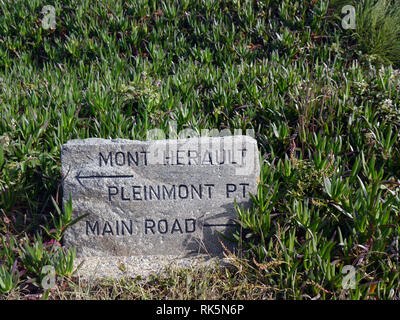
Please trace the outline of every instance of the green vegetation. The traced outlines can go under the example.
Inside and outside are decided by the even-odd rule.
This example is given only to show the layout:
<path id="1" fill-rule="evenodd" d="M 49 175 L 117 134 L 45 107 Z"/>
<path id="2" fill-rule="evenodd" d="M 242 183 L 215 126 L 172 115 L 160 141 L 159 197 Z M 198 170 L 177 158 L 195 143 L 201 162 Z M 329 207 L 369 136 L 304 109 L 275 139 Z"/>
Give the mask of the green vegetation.
<path id="1" fill-rule="evenodd" d="M 312 0 L 252 1 L 231 0 L 117 1 L 46 1 L 56 9 L 56 29 L 46 29 L 41 25 L 43 1 L 3 1 L 0 5 L 0 295 L 4 298 L 57 298 L 227 299 L 231 298 L 342 299 L 400 299 L 399 259 L 400 123 L 400 60 L 400 10 L 396 1 L 356 1 L 357 29 L 344 31 L 341 26 L 341 6 L 352 2 Z M 94 137 L 145 140 L 147 130 L 158 128 L 168 133 L 172 121 L 176 121 L 178 131 L 184 129 L 253 129 L 261 151 L 263 164 L 259 190 L 249 211 L 238 208 L 237 232 L 233 235 L 241 248 L 232 267 L 212 270 L 171 270 L 166 278 L 136 279 L 89 284 L 74 277 L 73 262 L 75 252 L 61 247 L 59 243 L 66 228 L 71 224 L 70 203 L 65 204 L 65 213 L 61 212 L 60 146 L 70 139 Z M 42 270 L 45 265 L 53 266 L 57 277 L 56 288 L 47 291 L 42 284 L 48 274 Z M 345 289 L 344 284 L 349 264 L 355 268 L 355 287 Z"/>
<path id="2" fill-rule="evenodd" d="M 393 64 L 400 68 L 400 56 L 398 53 L 400 50 L 400 3 L 395 0 L 364 0 L 360 1 L 348 0 L 332 0 L 330 6 L 336 9 L 339 14 L 344 5 L 354 5 L 356 12 L 356 30 L 350 33 L 349 38 L 348 46 L 363 52 L 368 60 L 372 60 L 376 64 Z M 337 14 L 337 19 L 341 19 Z"/>

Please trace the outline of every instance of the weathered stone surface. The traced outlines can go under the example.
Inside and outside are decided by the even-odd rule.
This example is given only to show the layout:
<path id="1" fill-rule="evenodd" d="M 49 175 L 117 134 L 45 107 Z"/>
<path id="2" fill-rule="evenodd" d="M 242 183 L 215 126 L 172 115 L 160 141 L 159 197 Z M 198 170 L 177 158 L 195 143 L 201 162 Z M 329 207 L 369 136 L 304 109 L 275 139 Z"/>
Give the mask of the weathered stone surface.
<path id="1" fill-rule="evenodd" d="M 135 278 L 139 276 L 146 279 L 152 275 L 165 276 L 168 270 L 204 268 L 214 268 L 224 266 L 231 266 L 231 259 L 227 257 L 211 257 L 205 254 L 191 254 L 186 256 L 176 255 L 152 255 L 130 256 L 110 256 L 106 257 L 93 256 L 75 259 L 75 267 L 79 267 L 77 275 L 82 278 L 90 280 L 109 278 L 117 279 L 126 278 Z"/>
<path id="2" fill-rule="evenodd" d="M 221 252 L 222 248 L 218 240 L 219 232 L 229 234 L 233 228 L 232 219 L 236 218 L 234 207 L 234 200 L 243 206 L 250 206 L 250 193 L 256 193 L 259 170 L 259 161 L 256 141 L 249 136 L 228 136 L 226 137 L 207 137 L 176 140 L 136 141 L 119 139 L 111 140 L 93 138 L 82 140 L 71 140 L 63 146 L 61 151 L 64 202 L 72 195 L 74 217 L 89 214 L 65 232 L 64 245 L 77 248 L 78 257 L 170 255 L 183 256 L 192 253 L 209 253 L 213 255 Z"/>

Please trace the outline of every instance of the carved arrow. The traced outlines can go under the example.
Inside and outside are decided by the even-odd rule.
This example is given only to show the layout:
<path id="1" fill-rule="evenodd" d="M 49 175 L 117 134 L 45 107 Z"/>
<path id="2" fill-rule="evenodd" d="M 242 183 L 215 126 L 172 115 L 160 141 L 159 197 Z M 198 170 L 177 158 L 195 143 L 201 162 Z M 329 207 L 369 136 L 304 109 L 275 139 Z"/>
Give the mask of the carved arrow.
<path id="1" fill-rule="evenodd" d="M 81 171 L 79 171 L 77 175 L 75 177 L 80 185 L 84 186 L 81 181 L 83 179 L 91 179 L 108 178 L 132 178 L 135 176 L 131 175 L 86 175 L 88 176 L 81 175 Z"/>
<path id="2" fill-rule="evenodd" d="M 205 223 L 204 222 L 203 227 L 221 227 L 236 226 L 236 225 L 232 223 L 228 223 L 224 224 L 223 223 L 219 224 L 211 224 Z"/>

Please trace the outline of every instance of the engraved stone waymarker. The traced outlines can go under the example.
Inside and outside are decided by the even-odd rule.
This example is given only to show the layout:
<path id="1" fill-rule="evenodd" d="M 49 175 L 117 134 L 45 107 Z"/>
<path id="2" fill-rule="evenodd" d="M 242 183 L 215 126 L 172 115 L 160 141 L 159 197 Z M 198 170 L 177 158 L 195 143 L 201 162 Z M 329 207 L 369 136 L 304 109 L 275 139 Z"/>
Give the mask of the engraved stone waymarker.
<path id="1" fill-rule="evenodd" d="M 111 140 L 93 138 L 82 140 L 72 140 L 63 145 L 61 154 L 64 202 L 72 195 L 73 217 L 89 214 L 67 230 L 64 239 L 64 244 L 69 247 L 76 247 L 78 257 L 173 255 L 180 256 L 195 252 L 217 254 L 223 251 L 217 237 L 222 238 L 218 232 L 229 235 L 234 226 L 232 219 L 236 219 L 234 201 L 245 207 L 250 205 L 250 193 L 256 194 L 259 171 L 259 160 L 256 140 L 248 136 L 228 136 L 224 137 L 206 137 L 175 140 L 135 141 L 119 139 Z"/>

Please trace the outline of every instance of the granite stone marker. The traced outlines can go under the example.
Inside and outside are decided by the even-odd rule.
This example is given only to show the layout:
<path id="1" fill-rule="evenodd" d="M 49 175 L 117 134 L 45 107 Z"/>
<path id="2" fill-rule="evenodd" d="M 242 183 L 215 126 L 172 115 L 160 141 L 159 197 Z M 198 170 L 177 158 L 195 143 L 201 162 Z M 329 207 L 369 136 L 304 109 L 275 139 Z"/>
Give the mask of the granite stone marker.
<path id="1" fill-rule="evenodd" d="M 76 247 L 78 257 L 103 256 L 183 255 L 195 252 L 217 254 L 222 251 L 219 232 L 228 234 L 233 230 L 236 213 L 234 209 L 234 201 L 245 207 L 250 205 L 250 193 L 256 193 L 259 173 L 259 160 L 256 140 L 248 136 L 228 136 L 224 137 L 207 137 L 172 140 L 136 141 L 119 139 L 111 140 L 93 138 L 82 140 L 72 140 L 63 145 L 61 154 L 64 202 L 72 195 L 73 217 L 89 214 L 68 230 L 64 238 L 64 244 L 69 247 Z"/>

